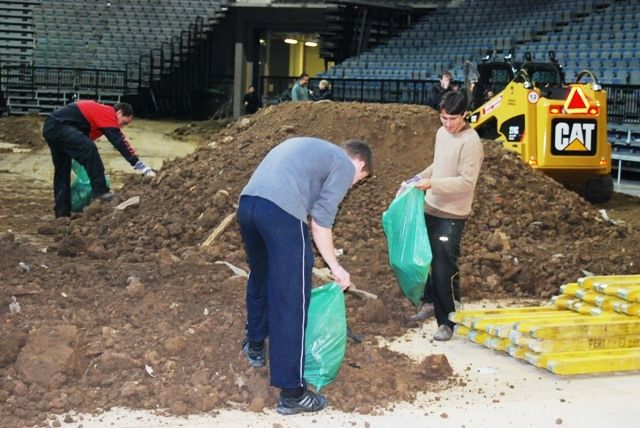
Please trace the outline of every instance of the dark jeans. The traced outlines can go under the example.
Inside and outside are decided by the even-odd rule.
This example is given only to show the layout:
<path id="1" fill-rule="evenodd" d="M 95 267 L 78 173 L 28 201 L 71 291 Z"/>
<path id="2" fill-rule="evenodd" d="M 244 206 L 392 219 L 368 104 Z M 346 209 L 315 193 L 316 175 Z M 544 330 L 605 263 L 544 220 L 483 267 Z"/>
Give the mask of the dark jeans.
<path id="1" fill-rule="evenodd" d="M 446 324 L 453 328 L 454 324 L 448 318 L 449 313 L 455 311 L 455 301 L 460 301 L 460 290 L 458 260 L 460 253 L 460 243 L 465 223 L 465 219 L 446 219 L 425 214 L 425 218 L 432 252 L 431 271 L 427 281 L 423 298 L 424 302 L 434 304 L 435 315 L 438 325 Z"/>
<path id="2" fill-rule="evenodd" d="M 106 183 L 104 167 L 96 145 L 89 137 L 77 129 L 49 117 L 46 121 L 43 128 L 43 135 L 50 149 L 54 167 L 54 183 L 55 217 L 69 217 L 71 210 L 71 190 L 70 186 L 71 162 L 73 158 L 86 169 L 90 180 L 93 194 L 97 196 L 108 192 L 109 188 Z"/>
<path id="3" fill-rule="evenodd" d="M 247 338 L 252 342 L 260 342 L 269 337 L 269 352 L 270 380 L 272 385 L 284 389 L 296 389 L 304 386 L 304 345 L 311 286 L 313 260 L 312 245 L 307 224 L 292 216 L 268 200 L 253 196 L 241 196 L 237 212 L 237 216 L 250 268 L 246 297 L 247 313 Z"/>

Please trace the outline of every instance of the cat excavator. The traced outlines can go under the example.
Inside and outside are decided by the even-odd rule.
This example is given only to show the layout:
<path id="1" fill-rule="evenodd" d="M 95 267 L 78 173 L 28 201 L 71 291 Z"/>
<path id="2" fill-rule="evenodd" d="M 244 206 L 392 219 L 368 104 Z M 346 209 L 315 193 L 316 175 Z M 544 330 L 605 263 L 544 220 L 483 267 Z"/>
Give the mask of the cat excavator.
<path id="1" fill-rule="evenodd" d="M 470 71 L 468 66 L 465 73 L 471 112 L 467 118 L 482 138 L 497 140 L 507 149 L 517 153 L 525 163 L 553 178 L 594 204 L 609 201 L 613 193 L 613 182 L 611 176 L 611 148 L 607 138 L 607 94 L 598 83 L 594 74 L 587 70 L 580 71 L 573 83 L 564 84 L 564 71 L 550 51 L 550 62 L 533 62 L 528 55 L 523 62 L 514 62 L 509 55 L 504 61 L 487 61 L 479 64 Z"/>

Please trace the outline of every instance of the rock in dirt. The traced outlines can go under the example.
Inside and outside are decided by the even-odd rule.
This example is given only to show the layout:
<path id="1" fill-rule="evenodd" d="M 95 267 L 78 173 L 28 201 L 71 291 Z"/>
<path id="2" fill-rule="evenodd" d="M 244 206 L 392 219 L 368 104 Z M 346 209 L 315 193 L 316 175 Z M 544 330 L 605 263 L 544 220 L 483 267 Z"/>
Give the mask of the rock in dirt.
<path id="1" fill-rule="evenodd" d="M 0 233 L 0 242 L 6 243 L 10 243 L 15 241 L 15 234 L 9 231 L 4 232 Z"/>
<path id="2" fill-rule="evenodd" d="M 127 280 L 126 294 L 130 297 L 138 298 L 144 296 L 145 292 L 145 288 L 139 278 L 135 277 L 129 277 Z"/>
<path id="3" fill-rule="evenodd" d="M 27 336 L 25 333 L 14 327 L 9 325 L 0 330 L 0 368 L 4 367 L 15 362 L 22 347 L 25 345 Z"/>
<path id="4" fill-rule="evenodd" d="M 53 327 L 43 327 L 31 332 L 28 337 L 25 346 L 21 349 L 16 362 L 16 367 L 21 376 L 30 383 L 53 388 L 60 387 L 70 378 L 77 376 L 80 368 L 80 357 L 78 352 L 79 338 L 76 326 L 68 325 Z"/>
<path id="5" fill-rule="evenodd" d="M 424 378 L 430 380 L 441 380 L 448 379 L 453 374 L 453 370 L 448 361 L 446 355 L 442 354 L 433 354 L 435 355 L 430 355 L 425 358 L 420 365 L 420 375 Z"/>

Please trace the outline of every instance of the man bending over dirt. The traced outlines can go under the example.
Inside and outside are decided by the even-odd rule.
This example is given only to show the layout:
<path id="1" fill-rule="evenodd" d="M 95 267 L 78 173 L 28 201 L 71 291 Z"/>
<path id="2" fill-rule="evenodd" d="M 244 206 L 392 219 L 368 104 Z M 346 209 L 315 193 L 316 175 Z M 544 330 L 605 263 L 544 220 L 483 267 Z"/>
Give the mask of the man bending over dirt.
<path id="1" fill-rule="evenodd" d="M 262 367 L 265 363 L 265 339 L 269 337 L 270 384 L 281 389 L 276 411 L 285 415 L 323 410 L 327 402 L 325 396 L 308 389 L 304 377 L 304 341 L 312 279 L 313 255 L 309 231 L 318 250 L 330 269 L 334 280 L 345 289 L 350 286 L 350 275 L 338 262 L 334 249 L 332 229 L 339 205 L 352 185 L 368 176 L 372 170 L 372 152 L 366 143 L 355 140 L 348 141 L 341 147 L 317 138 L 301 137 L 286 140 L 270 151 L 260 164 L 241 193 L 237 215 L 250 269 L 246 295 L 247 313 L 247 335 L 242 347 L 251 367 Z"/>
<path id="2" fill-rule="evenodd" d="M 430 272 L 423 298 L 424 303 L 418 313 L 410 319 L 419 321 L 435 315 L 439 327 L 434 336 L 435 340 L 445 341 L 451 338 L 454 324 L 448 319 L 448 313 L 455 311 L 460 302 L 459 269 L 457 264 L 460 253 L 460 243 L 465 222 L 470 213 L 477 181 L 483 159 L 483 147 L 478 134 L 464 120 L 467 105 L 465 96 L 458 92 L 450 92 L 445 95 L 440 103 L 440 119 L 442 126 L 436 133 L 433 163 L 415 177 L 418 181 L 414 186 L 426 191 L 425 200 L 425 219 L 433 257 Z"/>
<path id="3" fill-rule="evenodd" d="M 50 149 L 54 166 L 55 217 L 69 217 L 71 210 L 71 198 L 70 179 L 72 158 L 80 163 L 86 170 L 90 179 L 93 197 L 103 200 L 112 200 L 115 195 L 109 188 L 106 182 L 104 167 L 94 140 L 104 135 L 128 162 L 139 172 L 145 175 L 154 176 L 155 172 L 140 160 L 120 129 L 133 121 L 133 110 L 130 104 L 122 103 L 111 106 L 88 100 L 74 103 L 54 111 L 45 122 L 43 129 L 43 135 Z"/>

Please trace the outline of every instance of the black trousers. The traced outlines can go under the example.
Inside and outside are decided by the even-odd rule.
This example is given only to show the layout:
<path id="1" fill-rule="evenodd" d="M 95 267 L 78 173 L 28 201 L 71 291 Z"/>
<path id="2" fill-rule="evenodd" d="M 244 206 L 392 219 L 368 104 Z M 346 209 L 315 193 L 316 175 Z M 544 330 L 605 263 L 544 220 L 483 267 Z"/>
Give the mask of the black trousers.
<path id="1" fill-rule="evenodd" d="M 425 213 L 425 217 L 432 254 L 431 271 L 427 281 L 423 298 L 424 302 L 434 304 L 435 315 L 438 325 L 446 324 L 453 328 L 454 324 L 448 318 L 449 313 L 455 311 L 455 301 L 460 301 L 460 289 L 458 260 L 460 253 L 460 245 L 465 219 L 450 219 L 435 217 Z"/>
<path id="2" fill-rule="evenodd" d="M 93 194 L 97 196 L 109 191 L 105 176 L 104 166 L 95 143 L 85 134 L 73 127 L 60 122 L 50 116 L 45 122 L 43 129 L 43 135 L 50 149 L 54 168 L 54 180 L 53 185 L 56 217 L 69 217 L 71 212 L 71 162 L 73 158 L 86 169 L 90 180 Z"/>

